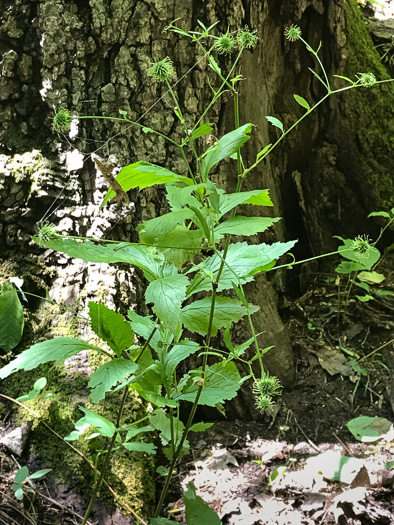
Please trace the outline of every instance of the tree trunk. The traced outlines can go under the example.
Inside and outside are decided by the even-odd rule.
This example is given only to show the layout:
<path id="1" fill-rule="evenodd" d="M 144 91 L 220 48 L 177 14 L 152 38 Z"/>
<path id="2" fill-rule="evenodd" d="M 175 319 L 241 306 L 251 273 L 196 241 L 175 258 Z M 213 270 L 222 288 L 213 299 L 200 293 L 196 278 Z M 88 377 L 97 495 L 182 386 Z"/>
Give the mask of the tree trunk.
<path id="1" fill-rule="evenodd" d="M 300 94 L 312 104 L 324 95 L 322 87 L 308 69 L 317 67 L 301 42 L 289 43 L 282 34 L 287 25 L 299 24 L 306 39 L 315 49 L 322 39 L 322 59 L 328 73 L 350 76 L 371 70 L 379 78 L 386 77 L 358 9 L 356 0 L 214 1 L 152 0 L 149 4 L 137 1 L 71 0 L 2 0 L 0 104 L 1 184 L 0 208 L 3 217 L 1 226 L 2 276 L 23 274 L 29 291 L 40 294 L 49 285 L 52 296 L 71 304 L 80 297 L 82 307 L 100 291 L 101 297 L 112 305 L 122 303 L 124 308 L 143 301 L 143 283 L 134 273 L 82 264 L 56 254 L 43 253 L 29 241 L 38 220 L 51 220 L 67 233 L 136 241 L 135 226 L 140 220 L 154 217 L 162 210 L 164 190 L 155 188 L 131 194 L 132 207 L 121 215 L 113 209 L 102 212 L 96 208 L 107 188 L 104 178 L 96 171 L 90 155 L 95 152 L 118 166 L 145 159 L 183 173 L 182 159 L 160 138 L 105 121 L 81 120 L 76 137 L 54 136 L 49 123 L 56 108 L 67 107 L 74 114 L 117 116 L 119 108 L 128 112 L 131 118 L 180 139 L 182 131 L 173 116 L 173 103 L 162 86 L 151 82 L 146 72 L 151 62 L 169 55 L 175 61 L 178 82 L 177 89 L 188 123 L 204 110 L 210 91 L 204 79 L 209 67 L 191 44 L 175 34 L 162 33 L 166 25 L 176 17 L 184 29 L 195 29 L 198 18 L 208 25 L 220 19 L 219 30 L 236 29 L 245 25 L 257 30 L 259 45 L 243 57 L 240 71 L 247 80 L 240 83 L 241 121 L 257 124 L 243 156 L 249 164 L 263 146 L 278 139 L 278 130 L 266 122 L 265 115 L 277 116 L 287 128 L 303 113 L 292 94 Z M 262 241 L 300 239 L 295 251 L 298 257 L 316 255 L 336 248 L 332 235 L 353 236 L 362 232 L 375 233 L 375 224 L 365 225 L 367 213 L 392 205 L 394 190 L 390 161 L 393 140 L 392 87 L 382 86 L 333 96 L 312 113 L 248 179 L 243 189 L 270 187 L 274 215 L 284 218 Z M 257 331 L 264 331 L 264 344 L 276 346 L 266 357 L 267 368 L 289 386 L 295 377 L 291 344 L 278 313 L 276 294 L 284 291 L 286 275 L 259 279 L 249 290 L 251 301 L 262 307 L 256 318 Z M 215 136 L 220 136 L 234 128 L 232 101 L 224 97 L 208 117 L 216 127 Z M 233 164 L 223 163 L 217 178 L 226 189 L 234 188 L 236 179 Z M 44 279 L 37 260 L 52 270 L 55 280 L 47 273 Z M 227 68 L 231 60 L 220 56 L 220 67 Z M 333 85 L 342 87 L 343 81 L 337 79 Z"/>

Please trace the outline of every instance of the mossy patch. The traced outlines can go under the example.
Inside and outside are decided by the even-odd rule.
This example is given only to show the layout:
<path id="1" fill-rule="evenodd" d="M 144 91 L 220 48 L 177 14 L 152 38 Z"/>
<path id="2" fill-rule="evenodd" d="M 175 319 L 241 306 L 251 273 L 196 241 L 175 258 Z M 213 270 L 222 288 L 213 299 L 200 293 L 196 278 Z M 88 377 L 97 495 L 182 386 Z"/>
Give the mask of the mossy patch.
<path id="1" fill-rule="evenodd" d="M 357 158 L 351 153 L 351 148 L 346 150 L 347 160 L 342 160 L 349 163 L 349 171 L 356 169 L 359 174 L 358 181 L 362 187 L 364 196 L 368 194 L 370 210 L 391 208 L 394 197 L 394 181 L 392 175 L 392 152 L 394 148 L 394 111 L 392 103 L 394 92 L 394 83 L 376 85 L 371 88 L 360 88 L 346 94 L 349 99 L 349 103 L 344 103 L 344 115 L 352 131 L 352 140 L 357 146 Z M 380 57 L 373 44 L 365 21 L 360 11 L 356 0 L 345 1 L 346 21 L 349 55 L 347 62 L 347 76 L 354 78 L 357 74 L 372 72 L 378 80 L 385 80 L 389 78 L 387 71 L 380 61 Z"/>

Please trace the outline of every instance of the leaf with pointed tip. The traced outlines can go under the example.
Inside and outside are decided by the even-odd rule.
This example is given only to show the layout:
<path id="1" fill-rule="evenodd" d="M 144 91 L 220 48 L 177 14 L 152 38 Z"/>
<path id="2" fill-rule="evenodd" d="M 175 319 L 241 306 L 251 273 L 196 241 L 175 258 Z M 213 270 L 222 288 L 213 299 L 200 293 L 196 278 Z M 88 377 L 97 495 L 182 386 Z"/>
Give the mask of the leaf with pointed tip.
<path id="1" fill-rule="evenodd" d="M 282 134 L 284 131 L 283 125 L 281 121 L 275 117 L 269 116 L 264 117 L 273 125 L 281 130 Z"/>
<path id="2" fill-rule="evenodd" d="M 79 406 L 80 410 L 84 412 L 85 416 L 77 421 L 75 424 L 75 430 L 73 431 L 67 436 L 64 439 L 68 441 L 72 441 L 77 439 L 91 426 L 96 427 L 98 435 L 101 435 L 107 437 L 111 437 L 114 435 L 116 428 L 114 424 L 106 418 L 82 406 Z"/>
<path id="3" fill-rule="evenodd" d="M 228 289 L 232 289 L 232 283 L 235 279 L 234 272 L 240 280 L 241 284 L 252 281 L 254 275 L 263 271 L 265 267 L 276 260 L 291 249 L 295 245 L 296 241 L 290 241 L 286 243 L 279 242 L 268 245 L 264 243 L 257 245 L 250 245 L 245 242 L 241 243 L 235 243 L 230 245 L 226 256 L 226 265 L 224 266 L 218 286 L 218 291 Z M 205 291 L 209 291 L 212 287 L 212 280 L 216 280 L 222 261 L 223 252 L 219 252 L 219 255 L 216 254 L 206 259 L 203 266 L 205 274 L 201 277 L 201 272 L 198 273 L 191 283 L 187 292 L 187 297 L 198 292 Z M 194 271 L 200 268 L 200 264 L 190 270 Z M 207 277 L 206 275 L 211 275 L 212 279 Z"/>
<path id="4" fill-rule="evenodd" d="M 199 400 L 199 404 L 210 406 L 214 406 L 219 403 L 223 403 L 227 400 L 234 399 L 240 386 L 241 378 L 234 362 L 230 362 L 222 361 L 207 368 L 203 389 Z M 199 385 L 193 381 L 189 381 L 183 389 L 181 394 L 175 396 L 176 399 L 194 402 L 197 392 L 199 389 Z"/>
<path id="5" fill-rule="evenodd" d="M 130 347 L 133 343 L 133 333 L 131 328 L 122 315 L 111 310 L 106 305 L 99 303 L 89 302 L 89 313 L 91 320 L 91 326 L 93 331 L 102 339 L 107 342 L 111 348 L 118 356 L 121 355 L 122 351 Z"/>
<path id="6" fill-rule="evenodd" d="M 238 322 L 247 312 L 244 306 L 237 300 L 226 297 L 216 297 L 211 333 L 212 337 L 216 335 L 219 329 L 228 327 L 234 322 Z M 196 332 L 202 335 L 207 335 L 210 315 L 212 298 L 207 296 L 206 298 L 196 301 L 184 307 L 181 312 L 181 319 L 185 327 L 192 332 Z M 249 305 L 250 314 L 256 312 L 259 308 L 253 305 Z"/>
<path id="7" fill-rule="evenodd" d="M 65 337 L 59 337 L 36 344 L 19 354 L 16 358 L 1 369 L 0 370 L 0 380 L 19 370 L 31 370 L 42 364 L 52 361 L 63 362 L 68 358 L 79 353 L 83 350 L 90 350 L 101 351 L 101 349 L 82 340 Z"/>
<path id="8" fill-rule="evenodd" d="M 272 145 L 271 143 L 267 145 L 257 154 L 256 158 L 256 162 L 257 161 L 264 155 L 269 151 Z"/>
<path id="9" fill-rule="evenodd" d="M 19 299 L 18 294 L 14 286 L 9 283 L 4 283 L 0 289 L 0 347 L 6 352 L 8 352 L 15 348 L 21 340 L 23 332 L 24 322 L 23 308 Z"/>
<path id="10" fill-rule="evenodd" d="M 308 111 L 310 110 L 310 106 L 308 102 L 302 97 L 298 95 L 294 94 L 294 97 L 297 103 L 303 107 Z"/>
<path id="11" fill-rule="evenodd" d="M 69 238 L 59 238 L 55 240 L 44 242 L 36 237 L 32 238 L 40 245 L 53 250 L 63 252 L 72 257 L 81 259 L 86 262 L 106 263 L 110 263 L 124 262 L 138 267 L 143 270 L 144 274 L 148 281 L 178 272 L 176 267 L 169 264 L 165 264 L 166 259 L 162 253 L 157 253 L 154 247 L 133 244 L 129 243 L 113 243 L 105 245 L 97 244 L 90 241 L 81 241 Z"/>
<path id="12" fill-rule="evenodd" d="M 178 225 L 184 225 L 186 219 L 192 218 L 195 214 L 188 208 L 182 208 L 160 216 L 140 224 L 137 228 L 141 242 L 148 244 L 155 244 L 158 237 L 171 231 Z"/>
<path id="13" fill-rule="evenodd" d="M 280 219 L 278 218 L 256 217 L 252 217 L 236 216 L 238 217 L 231 218 L 215 227 L 214 231 L 218 238 L 218 239 L 222 238 L 224 234 L 240 235 L 247 236 L 253 235 L 260 232 L 263 232 Z"/>
<path id="14" fill-rule="evenodd" d="M 206 177 L 211 169 L 220 161 L 238 151 L 244 143 L 248 141 L 250 137 L 248 135 L 251 131 L 253 124 L 249 123 L 240 127 L 225 135 L 218 141 L 216 145 L 209 149 L 206 153 L 203 164 L 203 175 Z"/>
<path id="15" fill-rule="evenodd" d="M 105 393 L 111 390 L 111 388 L 118 383 L 123 381 L 128 375 L 133 373 L 137 370 L 138 366 L 136 363 L 130 360 L 121 358 L 117 358 L 101 365 L 92 375 L 88 384 L 92 389 L 91 398 L 94 403 L 97 403 L 105 398 Z"/>
<path id="16" fill-rule="evenodd" d="M 159 184 L 165 184 L 172 181 L 182 180 L 187 183 L 192 183 L 192 180 L 184 176 L 176 174 L 162 167 L 144 161 L 140 161 L 133 164 L 123 167 L 116 179 L 125 193 L 131 189 L 139 187 L 140 190 L 144 188 Z M 101 206 L 105 205 L 108 201 L 116 196 L 115 191 L 111 188 L 107 193 Z"/>
<path id="17" fill-rule="evenodd" d="M 153 310 L 157 316 L 162 322 L 165 328 L 174 333 L 177 333 L 181 315 L 181 305 L 186 296 L 186 290 L 189 282 L 187 276 L 182 274 L 175 274 L 177 275 L 168 276 L 154 281 L 150 283 L 146 291 L 145 295 L 147 303 L 153 303 Z"/>
<path id="18" fill-rule="evenodd" d="M 211 125 L 208 123 L 204 123 L 192 132 L 191 136 L 188 138 L 191 140 L 195 140 L 205 135 L 210 133 L 213 129 Z"/>
<path id="19" fill-rule="evenodd" d="M 221 196 L 220 201 L 220 215 L 222 216 L 226 213 L 230 211 L 235 207 L 241 204 L 250 204 L 264 206 L 274 206 L 269 196 L 269 189 L 263 190 L 253 190 L 245 192 L 240 192 L 232 194 L 225 194 Z"/>

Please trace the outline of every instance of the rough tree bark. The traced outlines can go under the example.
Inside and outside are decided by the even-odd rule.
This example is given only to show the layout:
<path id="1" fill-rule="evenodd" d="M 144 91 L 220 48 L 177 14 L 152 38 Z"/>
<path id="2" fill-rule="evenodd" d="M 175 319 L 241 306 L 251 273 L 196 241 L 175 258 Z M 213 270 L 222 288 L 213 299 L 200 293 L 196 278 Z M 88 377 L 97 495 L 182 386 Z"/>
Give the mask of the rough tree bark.
<path id="1" fill-rule="evenodd" d="M 204 77 L 209 67 L 199 56 L 189 43 L 162 30 L 175 17 L 185 29 L 194 29 L 198 18 L 208 25 L 220 19 L 219 30 L 234 29 L 247 25 L 258 32 L 258 48 L 245 54 L 240 69 L 247 81 L 241 83 L 241 120 L 257 124 L 245 155 L 250 162 L 261 147 L 277 138 L 277 131 L 266 122 L 265 115 L 277 115 L 288 128 L 301 113 L 293 97 L 294 92 L 313 102 L 323 95 L 321 87 L 307 68 L 314 66 L 311 56 L 300 43 L 291 44 L 283 38 L 283 28 L 295 22 L 313 47 L 323 40 L 322 57 L 328 72 L 350 76 L 369 70 L 381 78 L 386 76 L 354 0 L 265 0 L 221 1 L 153 0 L 148 3 L 132 0 L 1 0 L 1 26 L 0 130 L 1 234 L 2 275 L 24 274 L 29 290 L 39 294 L 49 285 L 53 297 L 71 304 L 80 296 L 83 306 L 100 291 L 109 305 L 121 302 L 127 307 L 142 302 L 144 284 L 135 273 L 76 263 L 68 258 L 41 252 L 29 242 L 35 223 L 45 216 L 70 234 L 103 235 L 117 239 L 136 240 L 134 228 L 139 221 L 157 215 L 162 205 L 163 189 L 151 189 L 131 196 L 134 204 L 120 216 L 113 208 L 103 214 L 96 210 L 107 184 L 95 169 L 90 154 L 94 151 L 119 166 L 145 159 L 182 173 L 182 160 L 161 140 L 137 129 L 125 129 L 104 121 L 81 121 L 76 137 L 55 136 L 50 127 L 50 118 L 56 108 L 67 107 L 75 114 L 117 115 L 119 107 L 148 126 L 179 137 L 182 131 L 173 117 L 171 98 L 163 96 L 165 89 L 151 82 L 146 71 L 151 62 L 169 55 L 175 60 L 178 79 L 186 75 L 177 87 L 188 122 L 204 109 L 209 93 Z M 392 203 L 394 193 L 390 154 L 393 145 L 392 88 L 387 86 L 335 96 L 313 113 L 251 177 L 246 187 L 269 187 L 275 206 L 271 213 L 284 219 L 264 241 L 299 239 L 298 256 L 315 255 L 334 248 L 333 234 L 350 236 L 366 231 L 366 214 Z M 275 344 L 275 350 L 267 354 L 267 367 L 289 387 L 294 377 L 292 348 L 277 310 L 277 293 L 283 291 L 285 276 L 261 279 L 249 289 L 250 299 L 262 309 L 256 318 L 256 330 L 263 331 L 266 345 Z M 232 101 L 224 98 L 208 118 L 216 125 L 215 135 L 220 136 L 233 128 Z M 229 189 L 235 185 L 234 167 L 229 163 L 220 168 L 217 179 Z M 230 61 L 221 56 L 223 69 Z M 42 275 L 42 265 L 52 270 Z"/>

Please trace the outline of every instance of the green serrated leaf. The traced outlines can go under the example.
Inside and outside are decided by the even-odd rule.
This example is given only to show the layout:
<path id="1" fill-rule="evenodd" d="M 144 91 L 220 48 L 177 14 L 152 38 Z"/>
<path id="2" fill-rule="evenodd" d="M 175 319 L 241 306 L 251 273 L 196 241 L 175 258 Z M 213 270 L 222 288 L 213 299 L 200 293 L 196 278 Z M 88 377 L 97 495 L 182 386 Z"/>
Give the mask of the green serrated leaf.
<path id="1" fill-rule="evenodd" d="M 186 290 L 189 283 L 187 276 L 182 274 L 176 274 L 156 280 L 149 284 L 145 294 L 146 299 L 146 303 L 153 303 L 152 309 L 161 321 L 166 329 L 174 333 L 177 332 L 181 316 L 181 305 L 186 296 Z"/>
<path id="2" fill-rule="evenodd" d="M 91 328 L 100 338 L 107 342 L 113 351 L 119 356 L 121 355 L 122 351 L 130 347 L 134 341 L 132 329 L 121 314 L 115 312 L 102 303 L 89 302 L 89 313 L 91 320 Z"/>
<path id="3" fill-rule="evenodd" d="M 162 361 L 162 367 L 161 371 L 164 378 L 171 378 L 178 364 L 191 355 L 197 352 L 201 347 L 195 342 L 188 340 L 184 340 L 173 346 L 169 352 L 164 354 L 164 357 Z"/>
<path id="4" fill-rule="evenodd" d="M 265 189 L 266 190 L 254 190 L 246 192 L 240 192 L 232 194 L 225 194 L 221 196 L 220 208 L 220 212 L 221 216 L 232 210 L 235 207 L 241 204 L 250 204 L 264 206 L 274 206 L 269 196 L 269 190 Z"/>
<path id="5" fill-rule="evenodd" d="M 187 491 L 184 493 L 184 497 L 186 521 L 188 525 L 222 525 L 222 522 L 214 510 L 209 507 L 207 503 L 204 502 L 202 498 L 196 495 L 194 484 L 190 482 L 187 487 Z"/>
<path id="6" fill-rule="evenodd" d="M 359 263 L 347 261 L 342 261 L 335 269 L 336 272 L 340 274 L 348 274 L 352 272 L 361 270 L 366 269 L 364 265 Z"/>
<path id="7" fill-rule="evenodd" d="M 137 228 L 141 242 L 148 244 L 156 244 L 159 236 L 167 233 L 173 230 L 178 225 L 183 225 L 187 219 L 191 219 L 194 215 L 193 211 L 188 208 L 182 208 L 160 216 L 158 217 L 142 223 Z"/>
<path id="8" fill-rule="evenodd" d="M 91 345 L 84 341 L 77 339 L 65 337 L 59 337 L 36 344 L 31 347 L 20 354 L 12 361 L 5 366 L 0 371 L 0 380 L 19 370 L 31 370 L 42 364 L 52 361 L 61 362 L 83 350 L 90 350 L 101 351 L 98 347 Z"/>
<path id="9" fill-rule="evenodd" d="M 148 281 L 178 272 L 176 267 L 169 264 L 165 264 L 166 260 L 162 253 L 157 253 L 154 247 L 133 244 L 129 243 L 115 243 L 107 245 L 96 244 L 90 241 L 80 241 L 68 238 L 61 238 L 45 243 L 35 237 L 32 238 L 42 246 L 61 252 L 67 253 L 71 257 L 79 258 L 86 262 L 106 263 L 110 263 L 124 262 L 138 267 L 143 270 L 144 274 Z"/>
<path id="10" fill-rule="evenodd" d="M 154 185 L 163 184 L 173 181 L 182 181 L 188 184 L 193 184 L 192 180 L 184 176 L 176 174 L 160 166 L 143 161 L 140 161 L 133 164 L 123 167 L 119 174 L 117 175 L 116 180 L 125 192 L 138 187 L 140 190 Z M 107 193 L 102 204 L 103 207 L 108 201 L 116 196 L 115 191 L 111 188 Z M 149 127 L 145 129 L 149 131 Z"/>
<path id="11" fill-rule="evenodd" d="M 155 246 L 163 250 L 163 253 L 169 265 L 180 268 L 187 262 L 193 259 L 195 255 L 200 252 L 205 234 L 202 230 L 191 230 L 183 226 L 177 226 L 174 230 L 160 237 L 156 240 Z"/>
<path id="12" fill-rule="evenodd" d="M 298 95 L 294 94 L 294 97 L 297 103 L 303 107 L 308 111 L 310 110 L 310 106 L 308 102 L 302 97 Z"/>
<path id="13" fill-rule="evenodd" d="M 145 390 L 139 383 L 135 383 L 131 385 L 134 390 L 139 393 L 142 398 L 156 406 L 162 408 L 168 406 L 173 408 L 177 408 L 180 404 L 174 400 L 157 393 L 151 390 Z"/>
<path id="14" fill-rule="evenodd" d="M 9 283 L 4 283 L 0 289 L 0 346 L 5 352 L 9 352 L 17 346 L 22 337 L 24 322 L 23 309 L 19 299 L 18 294 L 14 286 Z"/>
<path id="15" fill-rule="evenodd" d="M 234 399 L 240 386 L 241 378 L 234 362 L 230 362 L 222 361 L 211 366 L 207 369 L 202 392 L 199 400 L 199 404 L 211 406 L 215 406 L 219 403 L 223 403 L 227 400 Z M 193 381 L 189 381 L 183 389 L 181 394 L 175 396 L 176 399 L 194 402 L 197 392 L 199 389 L 199 385 Z"/>
<path id="16" fill-rule="evenodd" d="M 247 312 L 239 301 L 229 298 L 228 297 L 216 297 L 212 326 L 211 335 L 215 336 L 219 329 L 228 327 L 234 322 L 238 322 Z M 211 307 L 211 296 L 206 298 L 196 301 L 191 304 L 184 307 L 181 313 L 181 319 L 186 328 L 192 332 L 196 332 L 202 335 L 207 335 L 209 319 Z M 256 312 L 259 308 L 250 304 L 250 313 Z"/>
<path id="17" fill-rule="evenodd" d="M 209 123 L 205 123 L 203 124 L 193 131 L 189 138 L 191 140 L 196 140 L 196 139 L 208 134 L 213 130 L 212 126 Z"/>
<path id="18" fill-rule="evenodd" d="M 218 239 L 222 238 L 224 234 L 240 235 L 247 236 L 253 235 L 264 231 L 281 219 L 277 218 L 259 217 L 252 217 L 236 216 L 238 217 L 231 218 L 215 227 L 214 231 Z"/>
<path id="19" fill-rule="evenodd" d="M 235 243 L 230 245 L 226 256 L 226 264 L 223 269 L 221 277 L 218 286 L 218 291 L 232 288 L 232 283 L 235 279 L 235 273 L 242 284 L 252 281 L 254 275 L 263 271 L 270 263 L 274 262 L 282 255 L 288 251 L 295 245 L 296 241 L 290 241 L 286 243 L 279 242 L 269 245 L 264 243 L 257 245 L 250 245 L 245 242 L 241 243 Z M 204 263 L 195 267 L 190 271 L 200 270 L 200 273 L 192 281 L 187 293 L 188 298 L 191 295 L 201 291 L 209 291 L 211 288 L 211 282 L 217 277 L 222 261 L 223 252 L 219 252 L 219 255 L 216 254 L 206 259 Z M 204 276 L 201 275 L 201 269 L 204 271 Z"/>
<path id="20" fill-rule="evenodd" d="M 94 403 L 97 403 L 105 398 L 105 393 L 111 390 L 111 388 L 118 383 L 123 381 L 129 374 L 133 374 L 137 370 L 138 366 L 135 362 L 121 358 L 117 358 L 101 365 L 92 375 L 88 384 L 91 389 L 92 387 L 91 398 Z"/>
<path id="21" fill-rule="evenodd" d="M 248 123 L 223 136 L 214 147 L 209 149 L 205 156 L 203 164 L 203 172 L 204 178 L 207 178 L 209 171 L 220 161 L 238 151 L 244 143 L 248 141 L 250 137 L 248 135 L 251 131 L 253 124 Z"/>
<path id="22" fill-rule="evenodd" d="M 282 134 L 284 131 L 283 125 L 281 121 L 275 117 L 271 116 L 266 116 L 265 118 L 273 125 L 281 130 Z"/>

